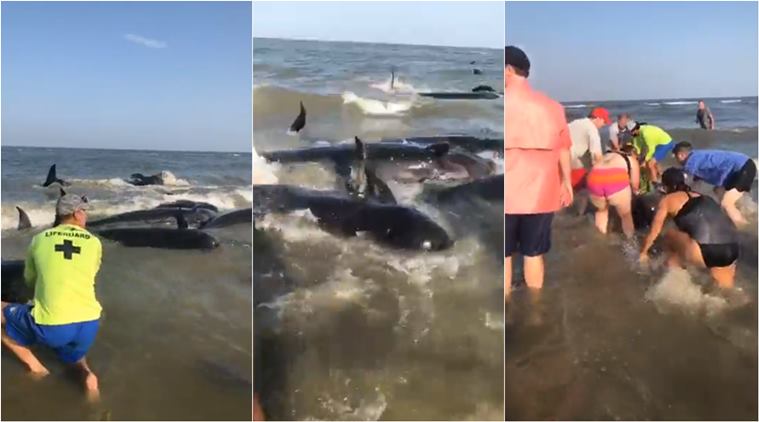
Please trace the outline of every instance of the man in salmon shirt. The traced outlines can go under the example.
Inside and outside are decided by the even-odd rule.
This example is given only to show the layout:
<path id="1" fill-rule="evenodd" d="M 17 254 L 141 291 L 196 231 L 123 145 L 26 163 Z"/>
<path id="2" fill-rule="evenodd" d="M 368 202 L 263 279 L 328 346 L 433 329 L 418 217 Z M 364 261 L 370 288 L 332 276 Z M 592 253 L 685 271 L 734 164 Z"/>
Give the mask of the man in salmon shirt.
<path id="1" fill-rule="evenodd" d="M 504 169 L 505 296 L 510 295 L 512 276 L 511 255 L 519 252 L 524 258 L 524 273 L 527 286 L 534 292 L 542 288 L 544 277 L 543 255 L 550 250 L 551 226 L 554 212 L 573 203 L 571 176 L 570 149 L 572 145 L 563 105 L 532 89 L 527 80 L 530 68 L 529 59 L 521 49 L 508 45 L 505 49 L 505 95 L 504 118 L 505 139 L 504 148 Z"/>

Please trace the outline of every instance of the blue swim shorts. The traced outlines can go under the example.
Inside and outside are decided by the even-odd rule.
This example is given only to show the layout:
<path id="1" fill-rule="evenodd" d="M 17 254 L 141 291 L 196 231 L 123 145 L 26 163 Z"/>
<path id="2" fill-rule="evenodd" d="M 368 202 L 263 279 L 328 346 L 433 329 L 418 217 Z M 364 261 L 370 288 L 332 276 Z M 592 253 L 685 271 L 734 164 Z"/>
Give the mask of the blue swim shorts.
<path id="1" fill-rule="evenodd" d="M 8 336 L 20 345 L 27 347 L 37 343 L 42 344 L 53 349 L 61 361 L 69 364 L 74 363 L 82 359 L 94 342 L 99 326 L 99 320 L 86 321 L 60 325 L 40 325 L 35 322 L 31 314 L 31 306 L 27 304 L 14 304 L 7 305 L 2 311 L 6 321 L 5 329 Z"/>
<path id="2" fill-rule="evenodd" d="M 675 144 L 675 140 L 673 140 L 666 144 L 657 145 L 654 151 L 653 158 L 658 162 L 662 162 L 666 159 L 668 155 L 673 149 Z"/>

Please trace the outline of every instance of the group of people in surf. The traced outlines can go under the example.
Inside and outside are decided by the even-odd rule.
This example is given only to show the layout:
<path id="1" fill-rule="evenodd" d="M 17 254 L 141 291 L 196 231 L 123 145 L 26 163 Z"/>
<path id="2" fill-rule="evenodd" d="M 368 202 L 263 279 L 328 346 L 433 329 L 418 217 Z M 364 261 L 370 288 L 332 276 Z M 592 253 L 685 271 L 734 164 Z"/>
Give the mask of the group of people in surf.
<path id="1" fill-rule="evenodd" d="M 595 208 L 595 225 L 601 233 L 608 233 L 609 208 L 614 208 L 621 219 L 623 234 L 629 238 L 635 237 L 633 210 L 636 203 L 657 203 L 643 226 L 651 227 L 640 248 L 639 262 L 646 263 L 649 259 L 649 251 L 660 235 L 668 267 L 682 267 L 687 264 L 707 269 L 720 287 L 732 288 L 739 254 L 737 229 L 748 223 L 736 206 L 736 202 L 751 189 L 756 175 L 755 161 L 741 153 L 719 150 L 696 149 L 688 142 L 675 142 L 665 130 L 652 124 L 633 121 L 629 114 L 620 114 L 615 122 L 611 121 L 608 110 L 601 107 L 592 108 L 588 116 L 567 123 L 564 109 L 559 103 L 532 89 L 528 82 L 530 62 L 525 52 L 513 45 L 505 47 L 505 165 L 504 219 L 505 229 L 505 296 L 509 295 L 512 282 L 511 256 L 518 252 L 524 257 L 524 276 L 528 288 L 538 289 L 542 287 L 545 273 L 543 257 L 551 248 L 551 224 L 554 213 L 574 203 L 575 193 L 585 190 Z M 693 186 L 698 180 L 712 185 L 719 201 L 694 191 Z M 609 125 L 609 146 L 602 151 L 600 129 Z M 672 155 L 678 165 L 664 170 L 661 164 Z M 665 228 L 665 221 L 672 219 L 675 225 Z"/>

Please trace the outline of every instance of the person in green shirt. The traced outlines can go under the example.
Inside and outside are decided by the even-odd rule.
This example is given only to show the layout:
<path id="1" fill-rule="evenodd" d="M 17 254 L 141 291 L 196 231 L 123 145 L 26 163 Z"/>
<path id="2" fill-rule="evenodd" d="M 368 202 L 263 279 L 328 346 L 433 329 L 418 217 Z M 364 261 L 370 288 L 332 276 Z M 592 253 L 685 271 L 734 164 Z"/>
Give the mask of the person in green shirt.
<path id="1" fill-rule="evenodd" d="M 645 153 L 640 161 L 644 162 L 645 167 L 649 170 L 649 180 L 655 183 L 659 183 L 662 170 L 658 163 L 664 160 L 674 147 L 675 143 L 669 134 L 659 127 L 645 123 L 637 123 L 630 132 L 633 137 L 633 146 L 638 154 Z"/>
<path id="2" fill-rule="evenodd" d="M 46 367 L 38 360 L 29 347 L 38 343 L 53 349 L 60 360 L 79 369 L 82 375 L 88 398 L 96 401 L 99 397 L 98 379 L 88 365 L 85 356 L 94 342 L 98 329 L 102 309 L 95 295 L 95 279 L 101 263 L 102 247 L 100 240 L 85 229 L 89 205 L 85 197 L 69 194 L 60 197 L 56 205 L 56 219 L 59 224 L 34 236 L 28 249 L 24 271 L 25 282 L 35 291 L 31 304 L 23 304 L 2 302 L 2 343 L 12 351 L 28 368 L 36 376 L 43 377 L 49 373 Z"/>

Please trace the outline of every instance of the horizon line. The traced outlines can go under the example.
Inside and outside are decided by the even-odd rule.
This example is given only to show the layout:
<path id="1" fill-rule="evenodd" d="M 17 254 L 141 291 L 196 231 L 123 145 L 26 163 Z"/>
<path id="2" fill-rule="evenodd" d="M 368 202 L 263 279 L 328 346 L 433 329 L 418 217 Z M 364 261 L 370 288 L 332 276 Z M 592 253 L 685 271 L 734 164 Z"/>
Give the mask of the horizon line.
<path id="1" fill-rule="evenodd" d="M 70 146 L 52 146 L 30 145 L 14 145 L 3 143 L 2 148 L 10 147 L 17 148 L 41 148 L 64 149 L 94 150 L 117 151 L 128 151 L 151 152 L 189 152 L 212 153 L 248 154 L 252 155 L 253 151 L 243 151 L 221 150 L 214 151 L 208 150 L 182 150 L 160 149 L 146 149 L 124 148 L 112 147 L 114 148 L 102 148 Z"/>
<path id="2" fill-rule="evenodd" d="M 696 100 L 694 101 L 703 100 L 716 99 L 745 98 L 755 98 L 759 97 L 759 92 L 752 95 L 733 95 L 705 97 L 672 97 L 650 98 L 617 99 L 612 99 L 600 100 L 596 99 L 574 100 L 556 100 L 561 103 L 580 103 L 585 102 L 589 103 L 598 102 L 621 102 L 644 101 L 680 100 Z"/>
<path id="3" fill-rule="evenodd" d="M 339 40 L 330 40 L 311 38 L 287 38 L 267 36 L 253 36 L 254 44 L 256 39 L 280 40 L 287 41 L 303 41 L 316 42 L 339 43 L 371 44 L 398 46 L 408 46 L 431 47 L 439 47 L 465 49 L 476 49 L 499 50 L 501 47 L 465 46 L 459 46 L 435 44 L 427 44 L 383 42 L 365 41 Z"/>

